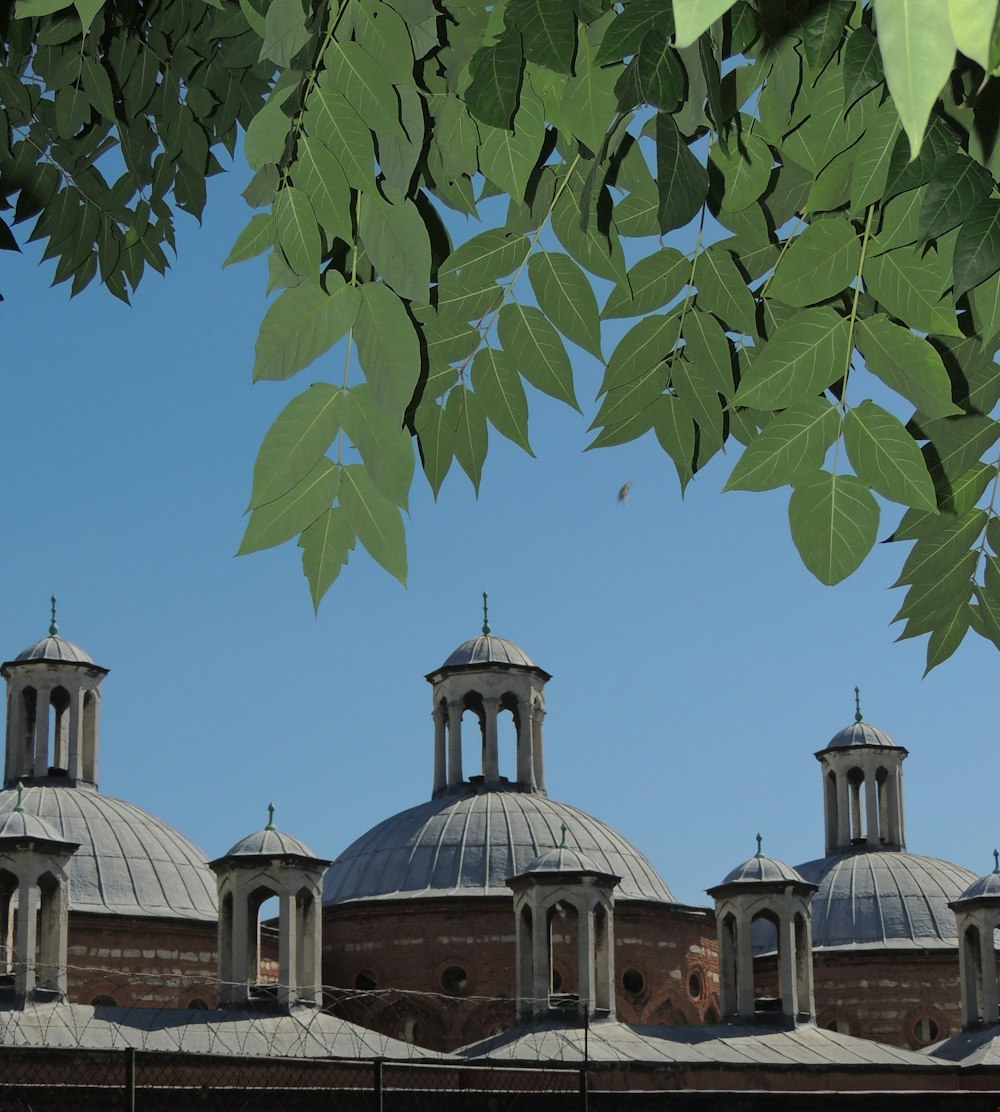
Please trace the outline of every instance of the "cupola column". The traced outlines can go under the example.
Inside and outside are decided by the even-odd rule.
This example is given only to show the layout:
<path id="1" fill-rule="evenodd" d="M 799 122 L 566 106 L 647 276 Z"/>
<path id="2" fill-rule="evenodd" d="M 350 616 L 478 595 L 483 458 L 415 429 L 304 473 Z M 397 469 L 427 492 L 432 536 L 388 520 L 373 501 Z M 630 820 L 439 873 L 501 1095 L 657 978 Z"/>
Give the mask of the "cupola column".
<path id="1" fill-rule="evenodd" d="M 850 818 L 851 811 L 850 798 L 850 787 L 846 775 L 835 773 L 837 809 L 836 829 L 837 833 L 837 846 L 848 846 L 851 841 Z M 831 851 L 836 847 L 830 847 Z"/>
<path id="2" fill-rule="evenodd" d="M 462 783 L 464 778 L 462 768 L 462 738 L 461 721 L 464 708 L 462 702 L 455 700 L 448 703 L 449 720 L 448 725 L 448 786 L 452 787 Z"/>
<path id="3" fill-rule="evenodd" d="M 543 738 L 543 723 L 546 711 L 539 703 L 534 703 L 531 709 L 530 715 L 532 726 L 532 760 L 535 784 L 539 791 L 545 792 L 546 788 L 544 772 Z"/>
<path id="4" fill-rule="evenodd" d="M 500 781 L 498 743 L 498 717 L 500 706 L 500 699 L 495 697 L 484 697 L 483 702 L 485 719 L 484 724 L 484 762 L 483 773 L 486 784 L 496 784 Z"/>
<path id="5" fill-rule="evenodd" d="M 882 841 L 881 837 L 878 792 L 878 785 L 871 761 L 867 761 L 866 764 L 864 785 L 866 810 L 866 843 L 871 847 L 876 848 L 880 847 Z"/>
<path id="6" fill-rule="evenodd" d="M 47 774 L 49 765 L 48 757 L 49 729 L 49 703 L 51 692 L 49 688 L 44 686 L 38 686 L 36 690 L 33 748 L 33 765 L 31 775 L 35 777 L 42 777 Z"/>
<path id="7" fill-rule="evenodd" d="M 517 742 L 517 778 L 519 782 L 527 786 L 529 790 L 534 790 L 538 787 L 535 772 L 533 722 L 533 717 L 528 708 L 527 712 L 519 714 L 519 726 Z"/>
<path id="8" fill-rule="evenodd" d="M 82 687 L 78 687 L 71 692 L 69 714 L 68 759 L 67 768 L 70 776 L 75 779 L 83 779 L 84 700 L 85 693 Z"/>
<path id="9" fill-rule="evenodd" d="M 447 785 L 446 758 L 446 733 L 447 721 L 446 712 L 443 706 L 437 705 L 434 709 L 432 717 L 434 722 L 435 736 L 433 792 L 435 796 L 444 791 Z"/>

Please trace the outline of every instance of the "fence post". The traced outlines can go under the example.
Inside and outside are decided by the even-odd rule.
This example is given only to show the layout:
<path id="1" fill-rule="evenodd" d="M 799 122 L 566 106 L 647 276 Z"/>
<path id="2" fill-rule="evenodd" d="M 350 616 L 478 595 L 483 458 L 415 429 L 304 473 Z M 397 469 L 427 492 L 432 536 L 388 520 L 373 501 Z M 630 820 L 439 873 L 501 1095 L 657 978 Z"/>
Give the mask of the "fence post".
<path id="1" fill-rule="evenodd" d="M 383 1060 L 380 1056 L 373 1059 L 373 1099 L 374 1112 L 383 1112 Z"/>
<path id="2" fill-rule="evenodd" d="M 125 1050 L 125 1105 L 127 1112 L 135 1112 L 136 1104 L 136 1049 L 128 1046 Z"/>
<path id="3" fill-rule="evenodd" d="M 588 1068 L 585 1063 L 580 1070 L 579 1082 L 580 1104 L 581 1112 L 588 1112 L 589 1108 L 589 1081 Z"/>

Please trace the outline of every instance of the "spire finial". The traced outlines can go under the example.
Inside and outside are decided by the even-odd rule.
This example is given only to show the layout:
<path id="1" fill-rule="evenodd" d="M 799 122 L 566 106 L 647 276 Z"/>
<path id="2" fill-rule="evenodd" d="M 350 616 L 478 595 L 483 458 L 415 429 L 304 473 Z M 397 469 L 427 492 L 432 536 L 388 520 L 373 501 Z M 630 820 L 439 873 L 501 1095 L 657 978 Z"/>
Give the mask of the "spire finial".
<path id="1" fill-rule="evenodd" d="M 19 781 L 16 787 L 17 793 L 17 802 L 13 810 L 20 813 L 24 813 L 23 800 L 22 800 L 24 789 L 23 782 Z"/>
<path id="2" fill-rule="evenodd" d="M 759 832 L 756 834 L 757 850 L 755 857 L 759 858 L 763 857 L 762 850 L 762 837 Z"/>
<path id="3" fill-rule="evenodd" d="M 855 694 L 855 720 L 857 723 L 861 723 L 863 719 L 860 704 L 860 691 L 858 686 L 855 686 L 854 690 Z"/>
<path id="4" fill-rule="evenodd" d="M 483 636 L 488 636 L 490 633 L 490 628 L 488 620 L 488 596 L 485 590 L 482 595 L 483 599 L 483 613 L 484 617 L 482 629 Z"/>
<path id="5" fill-rule="evenodd" d="M 994 872 L 1000 873 L 1000 852 L 995 848 L 993 852 L 994 859 L 995 865 Z"/>
<path id="6" fill-rule="evenodd" d="M 564 821 L 561 825 L 561 842 L 558 848 L 563 849 L 568 848 L 566 840 L 567 830 L 567 826 Z"/>
<path id="7" fill-rule="evenodd" d="M 56 616 L 56 604 L 57 600 L 55 595 L 53 594 L 50 599 L 51 603 L 51 619 L 49 629 L 49 636 L 57 636 L 59 631 Z"/>
<path id="8" fill-rule="evenodd" d="M 264 829 L 267 830 L 275 830 L 276 828 L 273 822 L 274 813 L 275 809 L 273 803 L 269 803 L 267 808 L 268 812 L 268 822 Z"/>

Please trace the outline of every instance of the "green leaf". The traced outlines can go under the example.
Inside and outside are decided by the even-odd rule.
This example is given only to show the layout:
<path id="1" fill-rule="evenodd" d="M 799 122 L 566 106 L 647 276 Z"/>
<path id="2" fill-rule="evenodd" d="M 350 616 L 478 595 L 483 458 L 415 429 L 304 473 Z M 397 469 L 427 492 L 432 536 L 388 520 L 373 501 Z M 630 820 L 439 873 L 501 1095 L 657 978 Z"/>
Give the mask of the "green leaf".
<path id="1" fill-rule="evenodd" d="M 917 157 L 910 160 L 910 146 L 906 136 L 900 135 L 893 147 L 883 200 L 888 200 L 898 194 L 918 187 L 930 181 L 958 148 L 958 140 L 955 132 L 939 118 L 932 117 Z"/>
<path id="2" fill-rule="evenodd" d="M 982 627 L 979 632 L 993 642 L 996 647 L 1000 648 L 1000 599 L 993 593 L 989 592 L 982 586 L 975 584 L 973 588 L 978 604 L 978 614 Z"/>
<path id="3" fill-rule="evenodd" d="M 102 64 L 96 59 L 85 55 L 82 60 L 81 75 L 84 88 L 91 103 L 105 119 L 110 120 L 115 117 L 115 99 L 108 73 Z"/>
<path id="4" fill-rule="evenodd" d="M 648 32 L 657 31 L 666 42 L 674 31 L 671 7 L 660 0 L 632 0 L 608 25 L 593 61 L 595 66 L 603 66 L 610 62 L 620 61 L 639 52 L 640 45 Z"/>
<path id="5" fill-rule="evenodd" d="M 870 30 L 865 27 L 860 27 L 852 32 L 848 38 L 845 49 L 843 69 L 844 101 L 845 107 L 854 103 L 884 80 L 884 76 L 878 42 Z"/>
<path id="6" fill-rule="evenodd" d="M 370 385 L 363 382 L 344 393 L 340 411 L 344 430 L 359 453 L 376 488 L 395 505 L 406 509 L 415 466 L 412 438 L 401 422 L 388 414 L 378 401 Z"/>
<path id="7" fill-rule="evenodd" d="M 290 265 L 296 273 L 314 282 L 319 282 L 319 267 L 322 250 L 320 234 L 315 214 L 305 193 L 290 185 L 280 189 L 275 199 L 274 218 L 277 241 Z"/>
<path id="8" fill-rule="evenodd" d="M 319 87 L 311 94 L 307 102 L 304 120 L 305 132 L 328 149 L 340 164 L 350 186 L 362 190 L 372 190 L 374 186 L 374 144 L 370 130 L 340 92 Z"/>
<path id="9" fill-rule="evenodd" d="M 524 55 L 527 60 L 560 73 L 569 74 L 572 69 L 576 38 L 575 17 L 570 5 L 563 0 L 509 0 L 506 11 L 506 18 L 521 32 Z"/>
<path id="10" fill-rule="evenodd" d="M 938 515 L 939 528 L 934 534 L 918 540 L 909 554 L 898 578 L 893 586 L 923 582 L 936 582 L 944 572 L 953 567 L 979 538 L 987 522 L 987 515 L 984 510 L 973 508 L 957 520 L 950 515 Z"/>
<path id="11" fill-rule="evenodd" d="M 377 59 L 391 81 L 401 87 L 410 86 L 413 80 L 414 50 L 406 21 L 388 4 L 380 0 L 354 0 L 351 6 L 356 39 L 367 52 Z"/>
<path id="12" fill-rule="evenodd" d="M 666 314 L 653 314 L 645 316 L 622 337 L 609 359 L 599 393 L 604 393 L 627 386 L 644 377 L 650 369 L 664 362 L 675 348 L 680 335 L 681 317 L 676 311 Z"/>
<path id="13" fill-rule="evenodd" d="M 482 473 L 482 469 L 488 449 L 488 431 L 486 417 L 479 399 L 473 391 L 463 386 L 452 390 L 448 397 L 446 405 L 446 418 L 453 436 L 455 457 L 469 478 L 478 496 Z"/>
<path id="14" fill-rule="evenodd" d="M 673 0 L 674 17 L 676 28 L 676 44 L 678 48 L 689 46 L 718 19 L 733 6 L 736 0 Z"/>
<path id="15" fill-rule="evenodd" d="M 272 247 L 275 236 L 274 220 L 271 214 L 258 213 L 253 216 L 245 228 L 241 231 L 223 264 L 223 267 L 258 256 Z"/>
<path id="16" fill-rule="evenodd" d="M 675 297 L 685 285 L 691 273 L 691 261 L 674 248 L 663 247 L 638 261 L 628 272 L 625 278 L 610 293 L 601 314 L 604 319 L 639 316 L 659 308 Z"/>
<path id="17" fill-rule="evenodd" d="M 654 430 L 658 441 L 663 449 L 671 458 L 677 472 L 682 493 L 693 476 L 696 431 L 694 422 L 684 402 L 678 397 L 664 393 L 654 403 Z"/>
<path id="18" fill-rule="evenodd" d="M 849 324 L 829 307 L 804 310 L 778 327 L 772 338 L 754 358 L 735 395 L 735 404 L 770 410 L 786 408 L 814 396 L 844 375 L 847 363 Z"/>
<path id="19" fill-rule="evenodd" d="M 524 66 L 521 34 L 508 29 L 494 45 L 480 48 L 473 56 L 470 65 L 471 80 L 465 90 L 465 101 L 471 115 L 483 123 L 496 127 L 510 129 L 518 105 Z"/>
<path id="20" fill-rule="evenodd" d="M 699 308 L 709 310 L 721 320 L 728 330 L 735 332 L 752 333 L 756 331 L 755 305 L 753 296 L 747 287 L 724 242 L 700 253 L 697 257 L 694 279 L 698 291 L 697 302 Z"/>
<path id="21" fill-rule="evenodd" d="M 895 197 L 882 207 L 880 232 L 869 241 L 868 257 L 873 258 L 877 255 L 901 246 L 913 244 L 917 238 L 919 226 L 919 215 L 925 193 L 925 188 L 919 188 Z"/>
<path id="22" fill-rule="evenodd" d="M 718 321 L 709 313 L 695 309 L 689 311 L 684 317 L 684 358 L 695 367 L 705 382 L 727 399 L 734 391 L 733 355 L 730 342 Z"/>
<path id="23" fill-rule="evenodd" d="M 937 510 L 937 502 L 934 486 L 919 448 L 898 419 L 869 399 L 848 411 L 844 424 L 844 437 L 849 459 L 857 475 L 874 490 L 890 500 L 919 509 Z"/>
<path id="24" fill-rule="evenodd" d="M 243 152 L 251 168 L 257 170 L 268 164 L 279 163 L 282 159 L 291 125 L 291 118 L 282 110 L 282 106 L 295 89 L 290 85 L 275 87 L 263 108 L 255 114 L 247 127 L 243 145 Z"/>
<path id="25" fill-rule="evenodd" d="M 401 422 L 414 391 L 420 371 L 420 354 L 417 334 L 413 323 L 399 297 L 384 284 L 367 282 L 361 289 L 361 302 L 354 331 L 359 361 L 375 397 L 387 414 Z"/>
<path id="26" fill-rule="evenodd" d="M 350 527 L 370 555 L 387 571 L 395 577 L 405 586 L 407 570 L 405 532 L 399 509 L 376 489 L 366 469 L 359 465 L 351 465 L 344 468 L 338 503 L 344 512 Z"/>
<path id="27" fill-rule="evenodd" d="M 878 30 L 878 39 L 888 87 L 910 142 L 911 158 L 919 151 L 931 109 L 951 72 L 955 53 L 955 42 L 952 34 L 947 6 L 936 0 L 873 0 Z"/>
<path id="28" fill-rule="evenodd" d="M 503 347 L 511 356 L 521 374 L 533 387 L 581 411 L 575 395 L 572 367 L 561 338 L 544 314 L 536 308 L 515 303 L 501 307 L 497 324 L 498 336 Z"/>
<path id="29" fill-rule="evenodd" d="M 454 431 L 448 421 L 444 406 L 433 402 L 419 407 L 415 420 L 424 472 L 436 499 L 454 457 Z"/>
<path id="30" fill-rule="evenodd" d="M 651 361 L 633 378 L 622 385 L 608 390 L 590 428 L 622 426 L 631 421 L 655 402 L 656 398 L 662 394 L 668 383 L 671 371 L 670 363 L 663 361 Z"/>
<path id="31" fill-rule="evenodd" d="M 826 219 L 810 224 L 803 233 L 794 239 L 776 269 L 768 288 L 768 293 L 781 301 L 796 307 L 803 307 L 831 298 L 846 288 L 857 274 L 860 261 L 860 245 L 856 232 L 848 220 Z"/>
<path id="32" fill-rule="evenodd" d="M 651 30 L 643 40 L 638 57 L 636 75 L 639 95 L 643 103 L 667 112 L 676 111 L 684 99 L 687 83 L 685 70 L 674 47 L 669 38 L 656 30 Z"/>
<path id="33" fill-rule="evenodd" d="M 901 125 L 891 100 L 881 106 L 854 149 L 855 153 L 850 188 L 850 211 L 852 215 L 860 215 L 868 205 L 883 198 L 888 176 L 891 156 Z"/>
<path id="34" fill-rule="evenodd" d="M 564 127 L 593 153 L 598 152 L 617 109 L 618 99 L 615 89 L 616 75 L 614 68 L 603 69 L 590 62 L 591 55 L 587 35 L 582 32 L 578 37 L 578 55 L 576 63 L 576 76 L 567 80 L 564 100 L 559 110 Z"/>
<path id="35" fill-rule="evenodd" d="M 526 92 L 521 95 L 519 106 L 513 120 L 513 130 L 482 125 L 479 164 L 482 171 L 489 180 L 517 201 L 523 200 L 528 182 L 538 162 L 545 135 L 545 121 L 541 103 L 536 97 Z"/>
<path id="36" fill-rule="evenodd" d="M 297 160 L 293 167 L 291 177 L 295 184 L 308 198 L 317 221 L 330 240 L 335 236 L 350 244 L 353 238 L 350 187 L 340 162 L 318 139 L 305 135 L 299 139 L 297 146 Z"/>
<path id="37" fill-rule="evenodd" d="M 277 545 L 291 539 L 312 524 L 330 505 L 337 496 L 342 472 L 328 459 L 323 457 L 293 488 L 283 495 L 253 510 L 237 555 L 242 555 Z"/>
<path id="38" fill-rule="evenodd" d="M 990 173 L 976 161 L 964 155 L 956 154 L 944 164 L 927 186 L 920 214 L 919 241 L 924 243 L 945 233 L 963 222 L 991 192 L 994 184 Z M 1000 247 L 1000 233 L 997 233 L 996 247 Z M 1000 270 L 1000 258 L 996 266 Z"/>
<path id="39" fill-rule="evenodd" d="M 745 209 L 759 198 L 768 186 L 774 164 L 774 157 L 771 149 L 765 141 L 751 132 L 746 132 L 739 135 L 726 152 L 718 144 L 710 152 L 710 160 L 720 171 L 724 184 L 724 191 L 720 201 L 723 209 L 733 211 Z"/>
<path id="40" fill-rule="evenodd" d="M 928 469 L 942 495 L 946 495 L 951 485 L 959 481 L 982 456 L 1000 437 L 1000 425 L 983 414 L 965 414 L 967 415 L 922 421 L 920 433 L 930 438 L 930 443 L 923 448 L 928 464 Z"/>
<path id="41" fill-rule="evenodd" d="M 566 337 L 601 359 L 600 323 L 596 299 L 590 283 L 578 265 L 566 255 L 552 252 L 535 252 L 528 259 L 528 271 L 532 287 L 541 309 Z"/>
<path id="42" fill-rule="evenodd" d="M 971 606 L 964 605 L 951 612 L 945 621 L 935 626 L 930 635 L 927 648 L 925 676 L 934 668 L 954 654 L 968 631 L 972 616 Z"/>
<path id="43" fill-rule="evenodd" d="M 971 308 L 977 331 L 986 344 L 995 339 L 1000 330 L 1000 270 L 998 272 L 975 287 L 970 292 Z"/>
<path id="44" fill-rule="evenodd" d="M 347 515 L 341 507 L 332 507 L 318 517 L 299 537 L 298 545 L 302 550 L 302 561 L 303 571 L 309 584 L 314 610 L 318 610 L 319 603 L 338 576 L 356 542 L 355 534 Z"/>
<path id="45" fill-rule="evenodd" d="M 806 477 L 821 468 L 827 450 L 837 437 L 840 425 L 837 408 L 834 404 L 821 398 L 814 398 L 778 414 L 747 447 L 736 464 L 724 488 L 757 491 L 773 489 Z"/>
<path id="46" fill-rule="evenodd" d="M 989 55 L 990 45 L 997 19 L 997 0 L 948 0 L 949 19 L 957 47 L 962 53 L 976 61 L 988 73 L 991 68 Z"/>
<path id="47" fill-rule="evenodd" d="M 253 374 L 254 382 L 261 379 L 284 380 L 307 366 L 331 347 L 352 327 L 358 315 L 361 299 L 358 289 L 345 284 L 343 278 L 331 272 L 326 279 L 331 289 L 329 294 L 313 283 L 303 283 L 283 292 L 266 312 L 258 336 Z"/>
<path id="48" fill-rule="evenodd" d="M 249 509 L 260 507 L 286 494 L 311 471 L 330 446 L 340 426 L 340 391 L 328 383 L 315 383 L 288 403 L 273 423 L 264 438 L 255 463 Z"/>
<path id="49" fill-rule="evenodd" d="M 480 233 L 454 249 L 440 266 L 438 273 L 440 278 L 457 273 L 464 281 L 477 281 L 483 278 L 491 282 L 510 275 L 520 266 L 527 254 L 530 244 L 527 237 L 495 228 Z"/>
<path id="50" fill-rule="evenodd" d="M 951 381 L 940 355 L 926 339 L 916 336 L 906 327 L 893 323 L 885 315 L 880 314 L 857 322 L 855 340 L 870 371 L 929 417 L 945 417 L 961 413 L 961 409 L 951 401 Z"/>
<path id="51" fill-rule="evenodd" d="M 971 594 L 973 586 L 972 579 L 978 559 L 977 551 L 968 551 L 957 556 L 954 563 L 931 579 L 918 581 L 908 590 L 903 604 L 894 618 L 894 622 L 906 619 L 919 618 L 927 613 L 941 609 L 961 597 L 967 600 Z"/>
<path id="52" fill-rule="evenodd" d="M 672 361 L 670 381 L 673 390 L 686 404 L 699 429 L 697 461 L 700 468 L 723 446 L 723 411 L 721 398 L 713 383 L 706 380 L 684 357 Z"/>
<path id="53" fill-rule="evenodd" d="M 309 34 L 306 28 L 306 15 L 301 0 L 271 0 L 265 15 L 265 35 L 259 57 L 261 61 L 268 59 L 280 67 L 288 69 L 293 58 L 309 40 Z"/>
<path id="54" fill-rule="evenodd" d="M 359 206 L 360 215 L 359 232 L 365 250 L 383 281 L 401 297 L 417 303 L 427 303 L 430 296 L 431 247 L 427 229 L 414 201 L 397 194 L 390 202 L 383 200 L 373 191 L 361 199 Z"/>
<path id="55" fill-rule="evenodd" d="M 922 257 L 918 249 L 898 248 L 866 260 L 864 278 L 867 289 L 888 312 L 911 327 L 923 332 L 954 336 L 961 336 L 951 298 L 942 296 L 949 276 L 933 251 Z"/>
<path id="56" fill-rule="evenodd" d="M 994 275 L 1000 268 L 1000 200 L 989 199 L 981 202 L 971 211 L 959 230 L 954 252 L 954 293 L 957 297 Z"/>
<path id="57" fill-rule="evenodd" d="M 789 506 L 789 518 L 792 537 L 803 563 L 823 584 L 832 585 L 843 580 L 857 569 L 875 542 L 879 518 L 878 506 L 865 483 L 856 477 L 819 472 L 815 477 L 795 483 Z"/>
<path id="58" fill-rule="evenodd" d="M 498 431 L 533 456 L 528 437 L 528 409 L 526 396 L 514 360 L 508 353 L 485 346 L 477 352 L 472 363 L 472 385 L 487 417 Z"/>
<path id="59" fill-rule="evenodd" d="M 356 42 L 342 42 L 335 40 L 329 44 L 324 55 L 324 69 L 320 77 L 320 87 L 337 91 L 343 95 L 361 119 L 369 123 L 374 131 L 396 136 L 404 135 L 399 118 L 400 105 L 396 91 L 381 64 Z"/>
<path id="60" fill-rule="evenodd" d="M 658 200 L 657 219 L 660 232 L 664 234 L 688 223 L 701 208 L 707 196 L 709 181 L 707 171 L 691 152 L 671 116 L 660 111 L 656 118 L 656 147 Z"/>
<path id="61" fill-rule="evenodd" d="M 802 37 L 806 58 L 811 68 L 817 72 L 823 68 L 840 43 L 846 22 L 855 6 L 852 0 L 827 0 L 811 10 L 803 21 L 799 30 Z"/>
<path id="62" fill-rule="evenodd" d="M 89 32 L 91 26 L 98 13 L 104 6 L 105 0 L 74 0 L 74 6 L 80 19 L 84 33 Z"/>

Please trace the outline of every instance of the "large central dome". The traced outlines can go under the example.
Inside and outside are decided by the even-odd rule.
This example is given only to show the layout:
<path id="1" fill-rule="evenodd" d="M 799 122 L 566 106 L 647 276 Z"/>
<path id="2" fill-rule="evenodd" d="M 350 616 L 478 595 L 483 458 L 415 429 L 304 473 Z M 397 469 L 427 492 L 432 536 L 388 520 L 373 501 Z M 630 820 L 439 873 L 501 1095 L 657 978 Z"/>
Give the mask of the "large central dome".
<path id="1" fill-rule="evenodd" d="M 327 871 L 324 888 L 324 904 L 339 904 L 350 900 L 397 897 L 484 896 L 511 896 L 505 880 L 523 870 L 541 853 L 560 844 L 565 823 L 567 841 L 591 858 L 598 868 L 622 878 L 615 895 L 617 899 L 677 902 L 646 857 L 609 826 L 581 810 L 539 794 L 513 790 L 486 790 L 469 787 L 468 794 L 439 798 L 398 813 L 376 825 L 341 854 Z"/>

